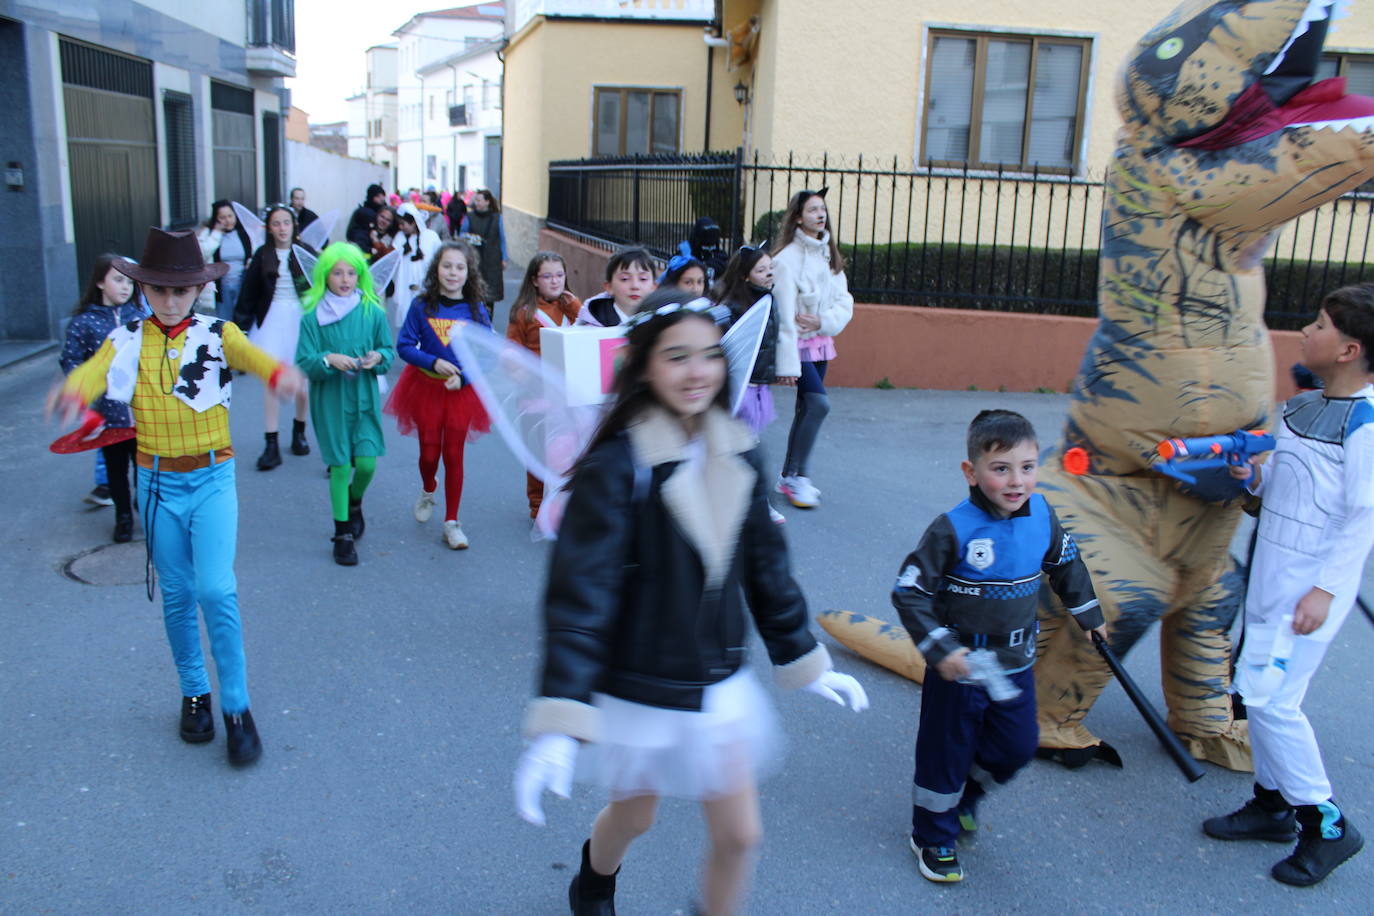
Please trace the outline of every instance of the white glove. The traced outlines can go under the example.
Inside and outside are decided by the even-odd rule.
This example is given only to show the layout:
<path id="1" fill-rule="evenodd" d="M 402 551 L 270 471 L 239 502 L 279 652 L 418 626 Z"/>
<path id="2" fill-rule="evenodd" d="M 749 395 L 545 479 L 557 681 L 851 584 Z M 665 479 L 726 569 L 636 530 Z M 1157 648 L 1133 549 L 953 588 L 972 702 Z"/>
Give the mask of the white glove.
<path id="1" fill-rule="evenodd" d="M 520 757 L 513 782 L 517 810 L 521 818 L 535 825 L 544 826 L 545 820 L 540 796 L 546 788 L 563 798 L 569 798 L 578 746 L 577 739 L 561 734 L 543 734 L 532 740 Z"/>
<path id="2" fill-rule="evenodd" d="M 802 688 L 841 705 L 847 705 L 857 713 L 869 707 L 868 699 L 862 686 L 854 677 L 832 670 L 823 673 L 814 681 Z"/>

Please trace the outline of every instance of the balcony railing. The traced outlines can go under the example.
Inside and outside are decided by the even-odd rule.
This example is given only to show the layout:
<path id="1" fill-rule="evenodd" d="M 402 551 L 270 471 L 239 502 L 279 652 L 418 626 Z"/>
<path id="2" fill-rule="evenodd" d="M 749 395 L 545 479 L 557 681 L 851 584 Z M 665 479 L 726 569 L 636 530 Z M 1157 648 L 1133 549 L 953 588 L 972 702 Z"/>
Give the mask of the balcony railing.
<path id="1" fill-rule="evenodd" d="M 511 32 L 517 32 L 537 15 L 584 18 L 643 20 L 675 20 L 708 23 L 714 20 L 716 0 L 517 0 L 514 4 L 514 17 L 511 23 Z"/>

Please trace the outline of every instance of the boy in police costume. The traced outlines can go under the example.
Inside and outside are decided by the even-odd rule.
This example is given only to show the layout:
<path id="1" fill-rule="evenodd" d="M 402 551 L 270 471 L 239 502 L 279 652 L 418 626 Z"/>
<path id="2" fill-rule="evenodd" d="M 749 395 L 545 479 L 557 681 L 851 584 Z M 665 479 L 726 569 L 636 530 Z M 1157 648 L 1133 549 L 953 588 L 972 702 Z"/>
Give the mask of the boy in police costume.
<path id="1" fill-rule="evenodd" d="M 226 728 L 229 762 L 239 765 L 256 761 L 262 749 L 249 704 L 234 564 L 238 515 L 234 461 L 228 419 L 233 368 L 256 374 L 279 396 L 290 397 L 305 384 L 301 372 L 253 346 L 235 324 L 191 311 L 202 286 L 223 275 L 227 264 L 205 264 L 194 233 L 150 229 L 141 261 L 115 259 L 113 267 L 140 283 L 154 315 L 114 329 L 91 358 L 73 371 L 50 399 L 50 409 L 60 398 L 68 420 L 102 395 L 131 405 L 138 434 L 138 488 L 144 528 L 163 597 L 164 622 L 183 693 L 179 730 L 184 741 L 201 744 L 214 738 L 210 686 L 201 649 L 197 606 L 203 611 L 221 692 L 221 710 Z"/>
<path id="2" fill-rule="evenodd" d="M 1038 597 L 1043 573 L 1083 630 L 1106 631 L 1088 572 L 1075 544 L 1043 497 L 1035 493 L 1039 449 L 1033 427 L 1023 416 L 1006 410 L 985 410 L 972 421 L 967 434 L 967 459 L 960 464 L 969 486 L 969 498 L 934 520 L 902 565 L 892 598 L 904 625 L 936 676 L 925 677 L 915 757 L 911 845 L 923 876 L 934 882 L 960 882 L 964 876 L 954 848 L 960 832 L 976 830 L 976 805 L 987 791 L 1010 780 L 1033 756 L 1038 744 L 1034 682 Z M 1019 695 L 994 703 L 984 686 L 970 681 L 969 652 L 974 649 L 989 649 Z"/>

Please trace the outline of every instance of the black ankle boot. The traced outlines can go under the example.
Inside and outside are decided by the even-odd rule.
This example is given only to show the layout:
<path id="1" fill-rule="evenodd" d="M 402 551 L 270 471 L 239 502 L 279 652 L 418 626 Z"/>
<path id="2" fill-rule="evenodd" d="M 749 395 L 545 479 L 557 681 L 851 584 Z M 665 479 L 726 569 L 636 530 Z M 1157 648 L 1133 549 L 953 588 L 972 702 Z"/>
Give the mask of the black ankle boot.
<path id="1" fill-rule="evenodd" d="M 587 840 L 582 849 L 580 872 L 572 878 L 569 888 L 569 902 L 573 916 L 615 916 L 614 895 L 619 868 L 609 876 L 598 873 L 591 866 L 589 855 L 590 840 Z"/>
<path id="2" fill-rule="evenodd" d="M 305 423 L 300 420 L 293 420 L 292 435 L 290 450 L 293 455 L 300 456 L 309 455 L 311 450 L 305 436 Z"/>
<path id="3" fill-rule="evenodd" d="M 203 743 L 213 739 L 215 731 L 211 707 L 211 693 L 206 693 L 195 697 L 183 697 L 182 702 L 179 731 L 181 739 L 189 743 Z"/>
<path id="4" fill-rule="evenodd" d="M 133 517 L 131 512 L 116 513 L 116 520 L 112 536 L 112 540 L 116 543 L 125 543 L 131 541 L 133 534 Z"/>
<path id="5" fill-rule="evenodd" d="M 335 533 L 332 539 L 333 543 L 333 557 L 336 564 L 347 566 L 357 565 L 358 561 L 351 521 L 334 521 Z"/>
<path id="6" fill-rule="evenodd" d="M 1301 829 L 1294 853 L 1271 868 L 1271 874 L 1276 880 L 1289 885 L 1306 887 L 1319 883 L 1336 868 L 1361 850 L 1364 839 L 1333 803 L 1296 806 L 1296 817 Z"/>
<path id="7" fill-rule="evenodd" d="M 348 506 L 349 521 L 353 537 L 355 541 L 361 538 L 365 530 L 365 521 L 361 507 L 361 500 L 354 501 L 350 500 Z"/>
<path id="8" fill-rule="evenodd" d="M 278 442 L 278 432 L 265 433 L 265 448 L 257 461 L 256 466 L 259 471 L 266 471 L 278 467 L 282 462 Z"/>
<path id="9" fill-rule="evenodd" d="M 1204 833 L 1214 838 L 1225 840 L 1258 840 L 1276 842 L 1292 842 L 1296 834 L 1296 821 L 1293 809 L 1277 790 L 1267 789 L 1256 783 L 1254 787 L 1254 796 L 1239 809 L 1227 815 L 1207 819 L 1203 824 Z"/>
<path id="10" fill-rule="evenodd" d="M 253 762 L 261 756 L 262 746 L 251 712 L 245 709 L 242 713 L 231 715 L 227 713 L 223 715 L 227 739 L 229 762 L 234 765 L 245 765 Z"/>

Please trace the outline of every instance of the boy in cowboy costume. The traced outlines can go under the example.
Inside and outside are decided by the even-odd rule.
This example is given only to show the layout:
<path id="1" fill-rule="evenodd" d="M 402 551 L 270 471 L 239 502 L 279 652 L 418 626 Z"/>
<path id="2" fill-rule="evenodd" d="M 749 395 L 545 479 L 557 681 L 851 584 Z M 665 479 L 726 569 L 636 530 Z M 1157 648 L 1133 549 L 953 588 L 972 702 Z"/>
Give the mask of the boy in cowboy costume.
<path id="1" fill-rule="evenodd" d="M 116 328 L 90 359 L 72 371 L 59 391 L 67 420 L 102 395 L 131 405 L 138 431 L 138 488 L 149 552 L 161 585 L 166 630 L 183 689 L 180 737 L 193 744 L 214 738 L 210 688 L 200 644 L 197 604 L 203 610 L 222 695 L 221 702 L 231 764 L 249 764 L 261 755 L 261 743 L 250 711 L 234 569 L 238 511 L 228 410 L 233 369 L 249 372 L 264 380 L 279 396 L 291 397 L 304 383 L 300 372 L 253 346 L 235 324 L 191 311 L 202 286 L 220 277 L 228 267 L 222 263 L 205 264 L 193 233 L 150 229 L 140 263 L 116 258 L 114 268 L 141 283 L 153 315 Z"/>

